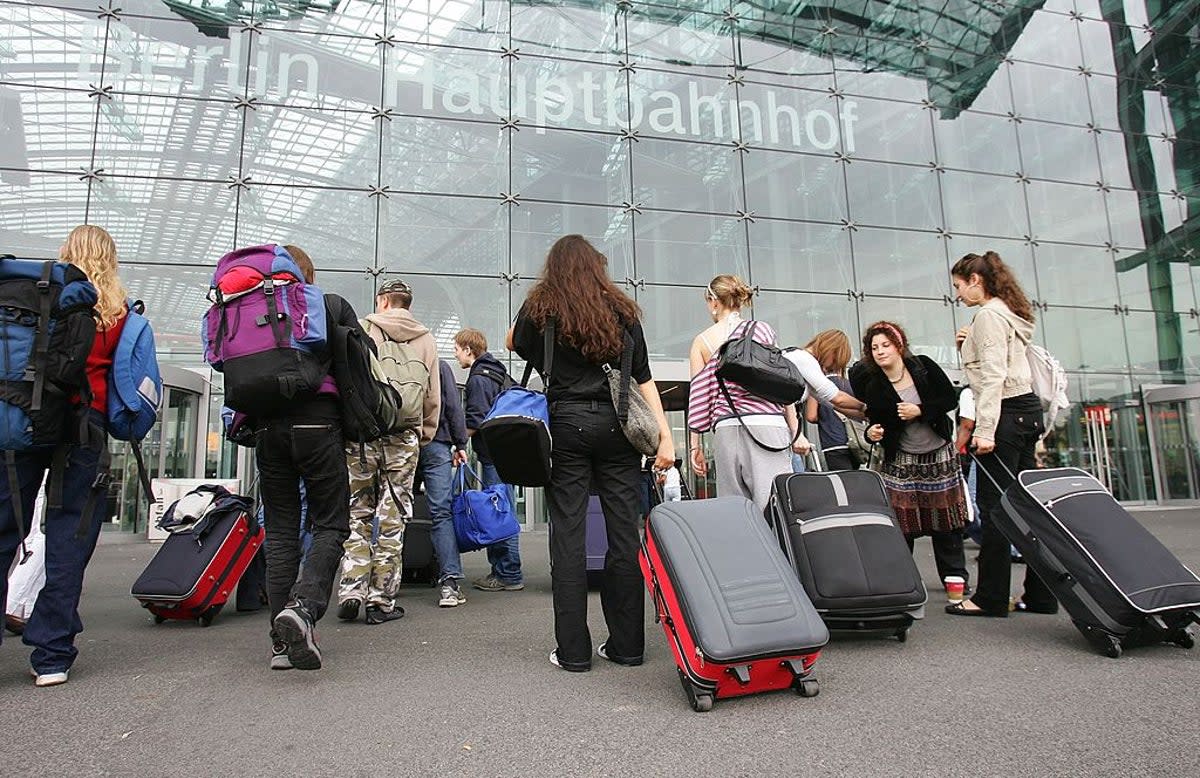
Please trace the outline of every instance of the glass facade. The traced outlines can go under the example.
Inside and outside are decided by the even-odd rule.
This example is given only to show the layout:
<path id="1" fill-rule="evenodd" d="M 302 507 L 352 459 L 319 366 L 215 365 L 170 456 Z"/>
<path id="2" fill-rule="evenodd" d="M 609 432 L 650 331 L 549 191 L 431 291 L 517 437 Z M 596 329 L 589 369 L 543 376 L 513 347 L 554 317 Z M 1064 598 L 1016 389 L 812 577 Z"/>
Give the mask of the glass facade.
<path id="1" fill-rule="evenodd" d="M 416 290 L 415 313 L 435 332 L 446 356 L 460 326 L 477 326 L 498 344 L 555 237 L 581 231 L 609 256 L 611 272 L 643 305 L 653 357 L 679 361 L 706 318 L 700 292 L 716 273 L 737 272 L 760 290 L 754 312 L 794 344 L 829 326 L 855 333 L 883 316 L 907 326 L 916 348 L 955 368 L 954 332 L 971 314 L 950 299 L 948 267 L 961 254 L 993 248 L 1015 267 L 1039 310 L 1039 336 L 1070 372 L 1075 407 L 1053 440 L 1060 459 L 1087 465 L 1094 458 L 1085 407 L 1126 407 L 1143 385 L 1200 379 L 1197 229 L 1200 204 L 1200 30 L 1194 4 L 1161 0 L 833 0 L 822 3 L 606 0 L 0 0 L 0 251 L 52 257 L 71 226 L 85 221 L 106 226 L 117 240 L 131 292 L 147 301 L 164 353 L 181 364 L 200 363 L 198 324 L 213 262 L 235 246 L 270 241 L 302 244 L 318 263 L 319 283 L 365 310 L 381 277 L 403 275 Z M 1107 434 L 1119 497 L 1154 498 L 1142 418 Z"/>

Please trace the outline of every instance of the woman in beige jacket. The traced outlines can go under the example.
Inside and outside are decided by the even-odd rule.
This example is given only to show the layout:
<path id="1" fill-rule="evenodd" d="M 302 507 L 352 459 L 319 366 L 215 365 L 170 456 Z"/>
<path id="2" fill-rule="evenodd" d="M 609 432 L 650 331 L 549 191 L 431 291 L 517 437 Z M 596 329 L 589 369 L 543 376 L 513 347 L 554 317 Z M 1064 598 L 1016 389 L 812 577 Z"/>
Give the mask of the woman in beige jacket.
<path id="1" fill-rule="evenodd" d="M 1000 493 L 995 483 L 1007 484 L 1015 473 L 1036 467 L 1034 449 L 1043 432 L 1041 402 L 1033 392 L 1026 350 L 1034 335 L 1033 308 L 1011 270 L 994 251 L 983 255 L 967 254 L 951 270 L 956 295 L 965 305 L 979 308 L 970 325 L 963 327 L 956 336 L 968 382 L 976 400 L 976 422 L 971 442 L 981 467 L 987 471 L 978 483 L 977 502 L 983 525 L 976 593 L 969 599 L 945 608 L 952 615 L 1006 617 L 1010 609 L 1011 562 L 1009 542 L 990 519 L 999 508 Z M 1013 609 L 1041 613 L 1056 613 L 1058 605 L 1051 591 L 1032 570 L 1026 570 L 1024 595 Z"/>

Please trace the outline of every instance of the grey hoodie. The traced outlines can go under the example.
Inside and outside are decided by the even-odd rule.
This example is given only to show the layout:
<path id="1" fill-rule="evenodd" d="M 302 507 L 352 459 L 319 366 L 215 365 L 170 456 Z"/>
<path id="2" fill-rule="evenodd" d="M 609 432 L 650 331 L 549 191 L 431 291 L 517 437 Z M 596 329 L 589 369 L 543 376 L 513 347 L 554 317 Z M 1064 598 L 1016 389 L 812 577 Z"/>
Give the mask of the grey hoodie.
<path id="1" fill-rule="evenodd" d="M 1033 338 L 1034 324 L 1014 314 L 1002 299 L 995 297 L 980 307 L 970 326 L 969 332 L 961 347 L 961 355 L 966 376 L 976 400 L 976 422 L 974 436 L 993 441 L 999 417 L 1001 400 L 1031 393 L 1031 375 L 1026 353 L 1026 346 Z"/>
<path id="2" fill-rule="evenodd" d="M 392 308 L 382 312 L 373 313 L 366 317 L 363 327 L 377 343 L 383 343 L 383 335 L 392 340 L 410 344 L 418 353 L 429 370 L 430 382 L 426 392 L 420 440 L 422 446 L 432 441 L 438 427 L 441 403 L 440 378 L 436 344 L 428 328 L 416 320 L 408 309 Z"/>

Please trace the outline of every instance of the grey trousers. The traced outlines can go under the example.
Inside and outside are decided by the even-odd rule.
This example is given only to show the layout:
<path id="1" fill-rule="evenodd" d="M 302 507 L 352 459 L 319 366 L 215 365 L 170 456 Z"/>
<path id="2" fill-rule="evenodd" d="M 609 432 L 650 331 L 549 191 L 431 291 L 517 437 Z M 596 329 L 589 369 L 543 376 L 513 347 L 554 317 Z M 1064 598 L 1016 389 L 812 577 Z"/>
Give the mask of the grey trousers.
<path id="1" fill-rule="evenodd" d="M 722 496 L 743 496 L 751 500 L 761 509 L 766 508 L 774 478 L 778 475 L 792 472 L 790 448 L 775 453 L 758 446 L 741 425 L 723 424 L 714 431 L 717 495 Z M 757 440 L 775 447 L 786 446 L 792 437 L 786 427 L 750 425 L 750 429 Z"/>

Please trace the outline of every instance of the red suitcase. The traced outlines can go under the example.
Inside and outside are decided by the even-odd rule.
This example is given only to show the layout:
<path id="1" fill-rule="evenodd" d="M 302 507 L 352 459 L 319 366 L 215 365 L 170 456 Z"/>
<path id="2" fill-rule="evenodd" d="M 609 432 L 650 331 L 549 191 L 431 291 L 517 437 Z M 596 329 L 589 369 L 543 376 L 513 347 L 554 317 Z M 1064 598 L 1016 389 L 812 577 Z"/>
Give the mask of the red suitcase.
<path id="1" fill-rule="evenodd" d="M 820 691 L 811 669 L 830 636 L 753 502 L 741 498 L 662 503 L 653 510 L 647 521 L 640 559 L 642 571 L 673 654 L 684 690 L 694 711 L 710 711 L 714 700 L 790 688 L 808 698 Z"/>
<path id="2" fill-rule="evenodd" d="M 227 498 L 197 531 L 173 534 L 166 540 L 131 589 L 132 595 L 153 614 L 156 624 L 168 620 L 198 620 L 202 626 L 209 626 L 230 596 L 263 542 L 265 532 L 256 520 L 252 520 L 247 499 L 226 494 Z"/>

